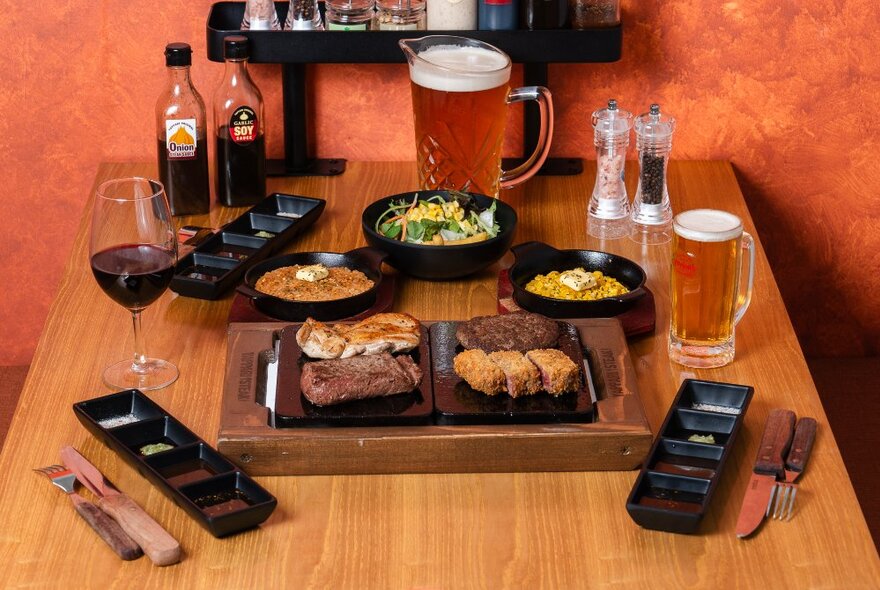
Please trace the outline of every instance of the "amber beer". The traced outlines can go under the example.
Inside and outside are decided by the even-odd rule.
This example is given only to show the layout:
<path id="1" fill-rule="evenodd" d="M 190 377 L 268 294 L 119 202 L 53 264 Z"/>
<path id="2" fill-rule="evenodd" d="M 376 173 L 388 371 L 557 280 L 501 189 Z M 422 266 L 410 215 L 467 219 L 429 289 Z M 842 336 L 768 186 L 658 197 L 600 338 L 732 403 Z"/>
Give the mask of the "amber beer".
<path id="1" fill-rule="evenodd" d="M 744 232 L 740 218 L 726 212 L 706 209 L 682 212 L 673 221 L 672 263 L 670 292 L 672 305 L 669 352 L 672 360 L 688 366 L 706 368 L 726 365 L 733 360 L 735 351 L 734 328 L 750 303 L 753 280 L 754 252 L 751 236 Z M 744 293 L 740 295 L 740 281 L 744 248 L 749 254 L 747 286 Z"/>
<path id="2" fill-rule="evenodd" d="M 451 188 L 495 196 L 499 194 L 501 171 L 501 153 L 507 116 L 506 102 L 509 90 L 510 63 L 506 56 L 480 47 L 458 46 L 437 46 L 418 55 L 426 61 L 412 65 L 411 75 L 417 157 L 421 188 L 430 190 Z M 457 76 L 443 72 L 469 69 Z"/>

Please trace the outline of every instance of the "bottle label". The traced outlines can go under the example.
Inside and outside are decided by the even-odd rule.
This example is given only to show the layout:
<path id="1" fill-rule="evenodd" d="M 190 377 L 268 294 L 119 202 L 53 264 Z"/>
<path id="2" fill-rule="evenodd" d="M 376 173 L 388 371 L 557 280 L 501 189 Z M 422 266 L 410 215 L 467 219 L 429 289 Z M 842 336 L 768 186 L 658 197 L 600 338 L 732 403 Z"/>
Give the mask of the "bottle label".
<path id="1" fill-rule="evenodd" d="M 327 26 L 328 30 L 349 31 L 357 31 L 355 30 L 363 31 L 367 31 L 367 23 L 355 24 L 344 24 L 340 23 L 328 22 Z"/>
<path id="2" fill-rule="evenodd" d="M 165 121 L 166 132 L 165 135 L 167 156 L 169 160 L 195 159 L 197 155 L 197 126 L 196 119 L 169 119 Z"/>
<path id="3" fill-rule="evenodd" d="M 247 106 L 241 106 L 234 111 L 229 122 L 230 137 L 235 143 L 242 144 L 247 144 L 251 143 L 256 139 L 258 132 L 258 122 L 256 114 L 254 110 Z"/>

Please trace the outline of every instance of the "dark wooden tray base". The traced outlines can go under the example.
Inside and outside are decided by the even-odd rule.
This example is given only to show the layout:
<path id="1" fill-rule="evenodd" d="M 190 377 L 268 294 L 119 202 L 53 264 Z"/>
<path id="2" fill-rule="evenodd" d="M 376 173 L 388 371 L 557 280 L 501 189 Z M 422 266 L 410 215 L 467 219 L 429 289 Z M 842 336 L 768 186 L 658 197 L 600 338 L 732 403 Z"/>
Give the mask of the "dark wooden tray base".
<path id="1" fill-rule="evenodd" d="M 487 425 L 356 427 L 275 429 L 268 425 L 268 409 L 256 402 L 258 352 L 272 347 L 273 336 L 285 323 L 233 323 L 229 326 L 227 367 L 217 448 L 252 475 L 291 475 L 559 471 L 628 470 L 640 466 L 652 444 L 652 436 L 636 387 L 636 376 L 618 319 L 574 319 L 583 344 L 590 352 L 597 399 L 593 423 Z"/>

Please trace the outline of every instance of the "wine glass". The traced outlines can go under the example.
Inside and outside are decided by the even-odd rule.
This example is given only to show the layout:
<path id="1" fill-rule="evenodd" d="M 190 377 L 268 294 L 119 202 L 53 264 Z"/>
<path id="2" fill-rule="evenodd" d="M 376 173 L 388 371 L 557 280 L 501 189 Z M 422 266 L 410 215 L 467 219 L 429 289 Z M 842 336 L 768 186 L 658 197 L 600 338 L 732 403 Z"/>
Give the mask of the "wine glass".
<path id="1" fill-rule="evenodd" d="M 104 383 L 112 388 L 150 390 L 162 388 L 174 382 L 179 374 L 177 367 L 165 360 L 145 357 L 140 312 L 162 295 L 171 282 L 177 257 L 177 248 L 170 208 L 163 186 L 160 182 L 144 178 L 132 177 L 106 181 L 98 187 L 93 210 L 90 245 L 90 262 L 93 273 L 99 285 L 110 298 L 129 310 L 132 315 L 135 345 L 134 358 L 112 364 L 103 373 Z"/>

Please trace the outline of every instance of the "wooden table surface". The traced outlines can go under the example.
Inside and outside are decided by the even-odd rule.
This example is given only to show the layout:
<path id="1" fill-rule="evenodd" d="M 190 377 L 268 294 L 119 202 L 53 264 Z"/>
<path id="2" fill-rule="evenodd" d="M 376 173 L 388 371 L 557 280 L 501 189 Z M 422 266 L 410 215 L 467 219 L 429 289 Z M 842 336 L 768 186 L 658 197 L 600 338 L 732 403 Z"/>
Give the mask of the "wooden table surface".
<path id="1" fill-rule="evenodd" d="M 107 393 L 99 378 L 105 366 L 131 353 L 133 342 L 128 314 L 100 291 L 87 265 L 89 208 L 84 213 L 69 262 L 43 332 L 0 461 L 3 525 L 0 530 L 0 583 L 3 587 L 292 588 L 634 587 L 643 588 L 875 588 L 880 586 L 880 562 L 770 269 L 730 166 L 723 162 L 671 162 L 668 184 L 676 211 L 699 207 L 723 208 L 739 215 L 759 243 L 753 303 L 737 330 L 737 358 L 731 366 L 712 370 L 689 370 L 669 362 L 666 351 L 669 245 L 643 248 L 626 239 L 601 242 L 585 235 L 586 207 L 595 177 L 592 162 L 580 177 L 539 177 L 503 195 L 519 212 L 518 242 L 540 238 L 562 248 L 598 248 L 622 254 L 644 265 L 657 300 L 656 334 L 631 340 L 630 347 L 645 410 L 655 434 L 683 378 L 696 377 L 753 385 L 756 391 L 740 437 L 699 536 L 682 536 L 641 529 L 628 517 L 624 503 L 638 472 L 262 477 L 258 481 L 278 497 L 278 509 L 262 527 L 225 539 L 215 539 L 78 424 L 70 404 Z M 143 315 L 148 352 L 175 361 L 182 374 L 176 384 L 150 396 L 206 440 L 216 442 L 225 358 L 227 316 L 232 298 L 212 302 L 181 297 L 169 291 Z M 180 540 L 186 556 L 178 566 L 155 568 L 145 557 L 135 562 L 120 562 L 79 517 L 60 491 L 30 469 L 58 462 L 61 445 L 73 444 Z M 819 433 L 791 523 L 770 522 L 749 541 L 735 538 L 734 527 L 767 412 L 778 406 L 818 419 Z M 320 221 L 291 244 L 290 250 L 345 250 L 364 244 L 358 221 L 364 204 L 382 196 L 411 189 L 416 183 L 413 163 L 349 163 L 348 172 L 336 178 L 270 178 L 269 189 L 325 198 L 329 205 Z M 399 280 L 395 307 L 420 317 L 458 319 L 495 312 L 497 267 L 470 279 L 445 283 Z M 116 176 L 155 174 L 154 164 L 109 164 L 101 166 L 95 182 Z M 209 216 L 183 219 L 182 223 L 220 224 L 241 212 L 216 206 Z M 634 193 L 636 166 L 631 162 L 627 177 L 630 194 Z"/>

